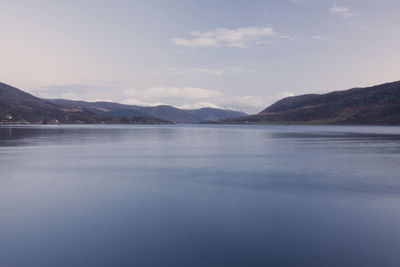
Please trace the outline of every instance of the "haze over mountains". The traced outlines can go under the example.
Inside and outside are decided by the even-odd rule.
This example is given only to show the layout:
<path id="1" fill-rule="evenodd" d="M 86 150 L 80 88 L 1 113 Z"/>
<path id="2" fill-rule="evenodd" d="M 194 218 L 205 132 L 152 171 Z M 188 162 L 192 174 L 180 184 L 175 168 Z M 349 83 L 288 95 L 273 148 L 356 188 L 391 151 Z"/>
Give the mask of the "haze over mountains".
<path id="1" fill-rule="evenodd" d="M 22 123 L 195 123 L 222 120 L 227 118 L 245 116 L 246 114 L 242 112 L 209 108 L 205 108 L 194 110 L 184 110 L 165 105 L 150 107 L 127 105 L 110 102 L 89 102 L 59 99 L 55 100 L 43 99 L 34 96 L 16 88 L 0 82 L 0 123 L 13 123 L 17 122 Z"/>
<path id="2" fill-rule="evenodd" d="M 0 123 L 15 122 L 40 123 L 195 123 L 208 122 L 240 124 L 245 123 L 260 123 L 283 124 L 293 123 L 302 124 L 377 124 L 400 125 L 400 81 L 364 88 L 355 88 L 343 91 L 337 91 L 325 94 L 310 94 L 284 98 L 278 101 L 257 114 L 248 116 L 242 112 L 209 108 L 205 108 L 193 110 L 184 110 L 166 105 L 147 107 L 109 102 L 91 102 L 59 99 L 51 100 L 38 98 L 11 86 L 0 83 Z"/>
<path id="3" fill-rule="evenodd" d="M 355 88 L 343 91 L 337 91 L 325 94 L 310 94 L 284 98 L 255 115 L 224 120 L 223 123 L 293 123 L 316 124 L 375 124 L 400 125 L 400 81 L 363 88 Z"/>

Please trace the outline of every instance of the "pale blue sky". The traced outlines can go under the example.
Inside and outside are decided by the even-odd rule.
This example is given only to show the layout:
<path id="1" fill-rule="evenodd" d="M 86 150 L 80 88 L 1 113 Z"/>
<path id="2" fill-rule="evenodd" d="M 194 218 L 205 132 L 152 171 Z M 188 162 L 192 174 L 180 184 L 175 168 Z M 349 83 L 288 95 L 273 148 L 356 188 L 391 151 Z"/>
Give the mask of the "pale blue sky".
<path id="1" fill-rule="evenodd" d="M 223 108 L 239 109 L 251 113 L 257 112 L 283 96 L 310 93 L 320 93 L 360 86 L 366 86 L 400 79 L 400 19 L 400 0 L 351 0 L 331 1 L 319 0 L 209 1 L 116 1 L 36 1 L 0 0 L 0 33 L 0 80 L 42 97 L 94 100 L 108 100 L 141 105 L 169 104 L 181 107 L 217 106 Z"/>

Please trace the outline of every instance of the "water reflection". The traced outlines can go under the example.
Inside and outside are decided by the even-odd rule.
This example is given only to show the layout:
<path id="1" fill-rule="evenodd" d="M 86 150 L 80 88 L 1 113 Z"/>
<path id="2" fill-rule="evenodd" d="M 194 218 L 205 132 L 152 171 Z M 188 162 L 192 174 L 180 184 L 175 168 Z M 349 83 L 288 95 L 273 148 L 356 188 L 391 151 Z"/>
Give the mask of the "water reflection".
<path id="1" fill-rule="evenodd" d="M 400 127 L 216 126 L 203 125 L 197 126 L 174 125 L 158 126 L 74 126 L 0 127 L 0 266 L 276 266 L 400 266 L 400 178 L 398 174 L 400 163 Z"/>

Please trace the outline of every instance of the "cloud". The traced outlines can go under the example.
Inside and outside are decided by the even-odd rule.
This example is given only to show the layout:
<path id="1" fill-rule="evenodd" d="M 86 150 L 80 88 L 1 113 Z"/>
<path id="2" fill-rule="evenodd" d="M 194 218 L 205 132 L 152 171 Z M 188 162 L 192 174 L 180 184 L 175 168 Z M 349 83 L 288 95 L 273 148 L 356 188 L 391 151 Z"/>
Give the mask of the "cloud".
<path id="1" fill-rule="evenodd" d="M 190 87 L 154 87 L 144 90 L 136 90 L 132 89 L 125 92 L 126 97 L 123 103 L 127 104 L 142 105 L 149 105 L 151 106 L 163 104 L 170 105 L 181 108 L 190 109 L 209 107 L 237 110 L 243 110 L 249 112 L 256 112 L 262 109 L 266 103 L 263 98 L 254 96 L 231 96 L 224 94 L 220 91 L 202 88 Z"/>
<path id="2" fill-rule="evenodd" d="M 255 108 L 259 110 L 265 106 L 266 102 L 263 98 L 255 96 L 249 95 L 245 96 L 235 96 L 230 99 L 227 100 L 230 102 L 225 104 L 233 109 L 243 107 L 247 107 L 247 108 L 251 107 Z"/>
<path id="3" fill-rule="evenodd" d="M 212 31 L 207 31 L 203 32 L 199 31 L 195 31 L 189 32 L 192 38 L 171 38 L 171 40 L 175 45 L 191 47 L 225 47 L 246 48 L 252 44 L 255 44 L 261 40 L 268 38 L 274 37 L 276 34 L 272 26 L 262 27 L 245 27 L 234 29 L 219 28 Z"/>
<path id="4" fill-rule="evenodd" d="M 181 105 L 182 106 L 177 106 L 177 108 L 186 109 L 198 109 L 207 107 L 216 108 L 220 108 L 220 107 L 212 103 L 206 102 L 197 102 L 197 103 Z"/>
<path id="5" fill-rule="evenodd" d="M 213 75 L 217 76 L 228 75 L 240 74 L 257 73 L 267 73 L 267 71 L 253 69 L 237 66 L 232 67 L 210 68 L 168 68 L 167 71 L 168 73 L 178 75 L 198 74 L 201 75 Z"/>
<path id="6" fill-rule="evenodd" d="M 177 87 L 165 86 L 151 87 L 147 89 L 124 89 L 120 87 L 105 86 L 78 84 L 73 84 L 69 85 L 61 85 L 47 86 L 31 90 L 31 92 L 40 97 L 56 99 L 58 98 L 91 101 L 104 101 L 117 102 L 125 104 L 144 106 L 171 105 L 180 108 L 191 109 L 209 107 L 237 110 L 241 110 L 250 113 L 255 113 L 260 111 L 271 102 L 271 99 L 275 100 L 276 96 L 270 99 L 270 97 L 261 97 L 249 95 L 243 96 L 231 95 L 225 94 L 217 90 L 189 86 L 183 87 Z"/>
<path id="7" fill-rule="evenodd" d="M 207 99 L 215 97 L 223 96 L 221 92 L 214 90 L 200 88 L 190 87 L 185 87 L 181 88 L 175 87 L 152 87 L 145 91 L 143 96 L 147 98 L 169 98 L 192 99 Z"/>
<path id="8" fill-rule="evenodd" d="M 277 100 L 284 98 L 289 97 L 295 96 L 295 93 L 293 92 L 284 92 L 277 95 Z"/>
<path id="9" fill-rule="evenodd" d="M 333 15 L 338 15 L 347 18 L 352 17 L 358 15 L 357 13 L 352 12 L 350 8 L 345 6 L 338 6 L 335 2 L 332 7 L 329 8 L 330 13 L 335 14 Z"/>
<path id="10" fill-rule="evenodd" d="M 59 85 L 45 86 L 29 90 L 29 92 L 39 97 L 49 99 L 64 99 L 81 100 L 94 101 L 107 100 L 112 99 L 112 92 L 116 89 L 105 86 L 94 85 L 76 84 L 67 84 L 65 85 Z"/>
<path id="11" fill-rule="evenodd" d="M 291 41 L 296 40 L 294 38 L 288 35 L 279 35 L 279 37 L 280 39 L 291 40 Z"/>
<path id="12" fill-rule="evenodd" d="M 319 35 L 314 35 L 313 34 L 312 39 L 317 40 L 325 40 L 326 38 L 326 37 Z"/>
<path id="13" fill-rule="evenodd" d="M 168 105 L 168 104 L 164 102 L 148 101 L 144 101 L 134 98 L 127 98 L 123 100 L 119 102 L 119 103 L 131 105 L 144 106 L 153 106 L 164 105 Z M 114 100 L 113 102 L 115 102 Z"/>

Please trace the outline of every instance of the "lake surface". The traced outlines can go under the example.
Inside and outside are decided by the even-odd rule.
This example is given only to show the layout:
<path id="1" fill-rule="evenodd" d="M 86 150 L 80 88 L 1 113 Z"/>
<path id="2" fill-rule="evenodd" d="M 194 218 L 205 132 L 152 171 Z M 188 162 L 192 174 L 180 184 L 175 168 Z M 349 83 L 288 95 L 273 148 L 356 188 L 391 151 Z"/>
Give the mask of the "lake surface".
<path id="1" fill-rule="evenodd" d="M 0 267 L 95 266 L 357 266 L 400 266 L 400 127 L 306 126 L 233 126 L 203 125 L 115 126 L 62 126 L 0 127 Z"/>

